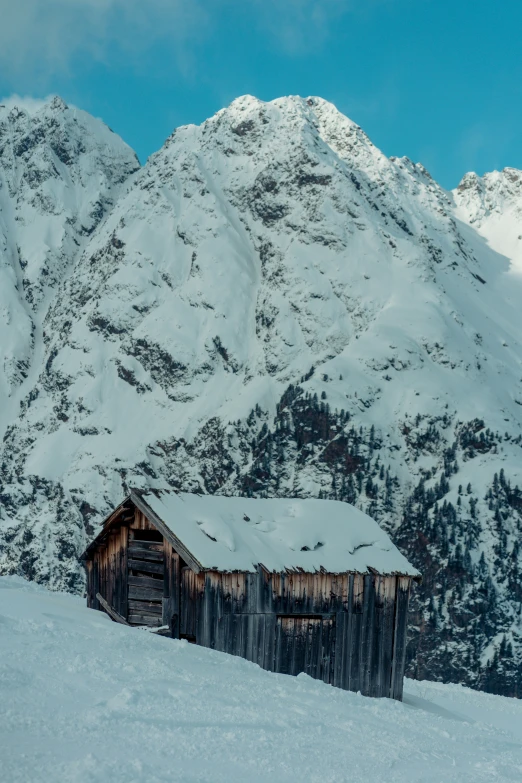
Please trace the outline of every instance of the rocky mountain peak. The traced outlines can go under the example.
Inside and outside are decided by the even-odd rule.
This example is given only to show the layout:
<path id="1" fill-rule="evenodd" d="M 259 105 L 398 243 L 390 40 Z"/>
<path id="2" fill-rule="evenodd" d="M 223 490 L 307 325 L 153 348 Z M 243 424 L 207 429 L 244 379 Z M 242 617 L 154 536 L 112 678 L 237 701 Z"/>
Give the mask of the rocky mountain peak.
<path id="1" fill-rule="evenodd" d="M 458 217 L 476 228 L 479 233 L 486 238 L 489 244 L 510 261 L 512 273 L 519 279 L 522 274 L 522 171 L 514 168 L 505 168 L 501 171 L 493 171 L 480 177 L 475 173 L 466 174 L 457 188 L 453 192 Z"/>
<path id="2" fill-rule="evenodd" d="M 508 689 L 521 688 L 522 634 L 514 597 L 522 580 L 520 471 L 522 378 L 521 276 L 516 274 L 516 238 L 522 231 L 514 200 L 500 195 L 518 187 L 515 170 L 479 178 L 472 174 L 450 195 L 409 158 L 387 158 L 358 126 L 321 98 L 286 97 L 267 102 L 245 95 L 200 125 L 179 127 L 139 171 L 134 153 L 105 126 L 77 109 L 50 106 L 24 113 L 12 124 L 0 114 L 0 225 L 1 231 L 0 342 L 4 372 L 3 442 L 0 455 L 0 571 L 17 571 L 50 584 L 81 591 L 83 583 L 77 556 L 107 510 L 121 499 L 128 486 L 163 486 L 210 493 L 335 498 L 356 504 L 380 522 L 425 575 L 412 617 L 411 674 L 457 678 L 484 687 L 499 688 L 489 667 L 496 650 L 512 648 Z M 475 217 L 480 208 L 488 218 L 479 224 Z"/>
<path id="3" fill-rule="evenodd" d="M 457 204 L 468 210 L 471 222 L 482 221 L 492 213 L 502 213 L 511 207 L 522 210 L 522 171 L 514 168 L 505 168 L 501 171 L 494 171 L 486 174 L 481 177 L 472 172 L 465 175 L 454 192 Z"/>
<path id="4" fill-rule="evenodd" d="M 15 99 L 6 101 L 6 108 L 0 110 L 0 290 L 0 388 L 8 397 L 28 376 L 37 346 L 37 336 L 49 304 L 88 239 L 115 203 L 123 184 L 139 166 L 134 152 L 102 122 L 54 97 L 42 103 Z"/>

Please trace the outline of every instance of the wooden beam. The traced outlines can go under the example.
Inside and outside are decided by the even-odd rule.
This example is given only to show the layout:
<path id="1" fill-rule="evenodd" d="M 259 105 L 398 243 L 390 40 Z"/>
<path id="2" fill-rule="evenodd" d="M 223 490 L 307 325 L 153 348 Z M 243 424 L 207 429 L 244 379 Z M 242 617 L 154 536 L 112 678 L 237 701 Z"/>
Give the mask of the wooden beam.
<path id="1" fill-rule="evenodd" d="M 150 588 L 155 591 L 161 591 L 163 594 L 164 587 L 163 580 L 145 576 L 135 576 L 129 575 L 128 579 L 128 583 L 129 587 L 132 586 L 139 588 Z"/>
<path id="2" fill-rule="evenodd" d="M 129 543 L 129 548 L 136 548 L 154 552 L 163 552 L 163 541 L 158 542 L 158 541 L 153 542 L 141 540 L 133 538 Z"/>
<path id="3" fill-rule="evenodd" d="M 118 507 L 107 516 L 102 523 L 102 528 L 93 541 L 88 546 L 80 557 L 80 560 L 87 560 L 92 550 L 104 540 L 112 524 L 118 520 L 125 509 L 126 504 L 128 504 L 130 500 L 130 496 L 127 496 Z"/>
<path id="4" fill-rule="evenodd" d="M 108 615 L 116 622 L 129 626 L 129 623 L 115 610 L 110 606 L 100 593 L 96 593 L 96 597 L 99 602 Z"/>
<path id="5" fill-rule="evenodd" d="M 111 526 L 121 516 L 123 516 L 124 511 L 128 511 L 128 505 L 129 497 L 128 497 L 107 517 L 106 517 L 102 524 L 103 528 L 107 528 Z M 130 516 L 129 519 L 133 519 Z"/>
<path id="6" fill-rule="evenodd" d="M 130 498 L 137 508 L 145 514 L 145 515 L 171 544 L 175 551 L 177 552 L 196 574 L 203 570 L 202 566 L 186 548 L 173 532 L 169 529 L 157 514 L 149 507 L 147 503 L 141 496 L 138 491 L 131 490 Z"/>
<path id="7" fill-rule="evenodd" d="M 137 560 L 133 559 L 131 554 L 128 560 L 128 568 L 140 572 L 149 573 L 147 574 L 155 573 L 163 575 L 164 571 L 164 562 L 159 563 L 142 560 Z"/>
<path id="8" fill-rule="evenodd" d="M 154 615 L 142 613 L 133 613 L 129 615 L 129 620 L 132 625 L 143 625 L 159 627 L 162 626 L 161 615 Z"/>
<path id="9" fill-rule="evenodd" d="M 139 614 L 162 615 L 162 601 L 133 600 L 129 600 L 129 614 Z"/>
<path id="10" fill-rule="evenodd" d="M 163 562 L 163 551 L 153 551 L 148 549 L 140 548 L 133 544 L 128 547 L 129 555 L 132 559 L 137 559 L 146 561 L 157 562 Z"/>
<path id="11" fill-rule="evenodd" d="M 128 589 L 128 599 L 137 600 L 153 601 L 157 601 L 161 602 L 163 598 L 163 588 L 161 591 L 148 588 L 143 588 L 135 587 L 130 585 Z"/>

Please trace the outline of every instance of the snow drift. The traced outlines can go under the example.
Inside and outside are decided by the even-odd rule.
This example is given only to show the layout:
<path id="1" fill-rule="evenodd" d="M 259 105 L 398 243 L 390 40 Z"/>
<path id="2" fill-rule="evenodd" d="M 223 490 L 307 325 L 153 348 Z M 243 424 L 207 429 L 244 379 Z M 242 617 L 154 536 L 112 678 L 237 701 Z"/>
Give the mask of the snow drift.
<path id="1" fill-rule="evenodd" d="M 303 675 L 293 677 L 269 673 L 241 659 L 114 624 L 102 613 L 86 609 L 79 598 L 45 590 L 15 577 L 0 579 L 0 696 L 0 750 L 2 777 L 12 783 L 47 781 L 77 783 L 188 781 L 236 782 L 285 781 L 376 783 L 400 781 L 474 783 L 518 780 L 522 766 L 522 706 L 519 701 L 474 692 L 462 687 L 407 681 L 404 703 L 367 698 L 328 686 Z"/>

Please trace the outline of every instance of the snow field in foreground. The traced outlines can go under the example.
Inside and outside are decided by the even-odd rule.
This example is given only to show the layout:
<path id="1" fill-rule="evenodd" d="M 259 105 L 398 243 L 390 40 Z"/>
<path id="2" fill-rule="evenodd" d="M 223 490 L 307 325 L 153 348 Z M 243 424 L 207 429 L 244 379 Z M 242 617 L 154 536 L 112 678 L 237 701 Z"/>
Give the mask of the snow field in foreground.
<path id="1" fill-rule="evenodd" d="M 471 691 L 460 686 L 407 681 L 404 703 L 367 698 L 327 686 L 302 674 L 297 678 L 266 672 L 244 660 L 112 623 L 105 614 L 86 609 L 82 600 L 66 594 L 52 593 L 16 577 L 0 578 L 0 783 L 63 783 L 154 783 L 158 781 L 214 782 L 272 781 L 376 783 L 515 781 L 522 780 L 522 704 L 516 700 Z"/>

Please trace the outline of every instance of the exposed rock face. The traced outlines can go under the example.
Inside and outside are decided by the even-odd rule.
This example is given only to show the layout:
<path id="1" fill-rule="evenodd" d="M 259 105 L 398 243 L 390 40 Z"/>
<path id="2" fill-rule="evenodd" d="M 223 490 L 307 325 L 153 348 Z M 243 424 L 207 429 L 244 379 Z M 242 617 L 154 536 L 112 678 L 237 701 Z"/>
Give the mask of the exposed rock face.
<path id="1" fill-rule="evenodd" d="M 2 491 L 5 486 L 7 461 L 21 458 L 9 451 L 9 434 L 22 412 L 42 390 L 38 377 L 51 360 L 44 323 L 49 310 L 61 298 L 60 288 L 80 257 L 87 242 L 116 203 L 123 185 L 139 166 L 135 153 L 103 123 L 55 98 L 39 109 L 20 107 L 0 110 L 0 432 L 6 438 L 6 447 L 2 452 Z M 37 473 L 29 479 L 33 501 L 26 509 L 31 526 L 18 531 L 15 543 L 0 555 L 2 571 L 20 567 L 28 575 L 50 574 L 55 564 L 55 543 L 57 532 L 36 534 L 33 527 L 40 517 L 43 499 L 54 508 L 58 496 Z M 71 540 L 71 525 L 61 526 L 58 538 L 64 542 L 60 552 L 64 560 L 76 557 L 76 549 Z M 9 528 L 17 530 L 16 503 L 9 491 L 0 515 Z M 24 477 L 23 497 L 27 499 L 28 484 Z M 49 459 L 56 460 L 60 455 L 52 454 Z M 30 442 L 21 448 L 23 455 Z"/>
<path id="2" fill-rule="evenodd" d="M 474 173 L 466 174 L 454 193 L 458 216 L 468 222 L 484 236 L 495 250 L 505 255 L 515 267 L 518 273 L 522 273 L 522 172 L 512 168 L 505 168 L 502 172 L 495 171 L 479 177 Z"/>
<path id="3" fill-rule="evenodd" d="M 423 677 L 452 679 L 507 693 L 520 693 L 520 564 L 518 544 L 521 523 L 522 365 L 522 282 L 516 260 L 487 233 L 491 213 L 505 216 L 511 230 L 522 234 L 515 169 L 480 179 L 469 174 L 453 195 L 441 189 L 419 163 L 385 157 L 358 127 L 322 99 L 283 98 L 267 104 L 245 95 L 201 125 L 179 128 L 138 173 L 132 152 L 104 127 L 87 125 L 79 132 L 57 100 L 41 111 L 62 129 L 44 130 L 36 149 L 61 159 L 51 140 L 59 136 L 66 151 L 55 182 L 72 182 L 51 217 L 63 226 L 58 250 L 33 266 L 29 284 L 12 283 L 19 309 L 36 326 L 25 353 L 12 336 L 4 344 L 15 362 L 29 361 L 5 389 L 6 425 L 1 464 L 0 568 L 78 591 L 83 586 L 77 558 L 88 536 L 129 484 L 169 486 L 208 492 L 332 497 L 350 501 L 377 518 L 426 577 L 413 606 L 410 673 Z M 19 234 L 41 250 L 44 238 L 30 239 L 36 219 L 29 225 L 6 225 L 2 262 L 15 281 L 24 276 L 15 249 Z M 83 145 L 89 145 L 89 171 L 82 180 Z M 24 116 L 27 127 L 39 127 L 35 117 Z M 21 178 L 30 164 L 19 162 Z M 41 211 L 42 227 L 52 219 Z"/>

